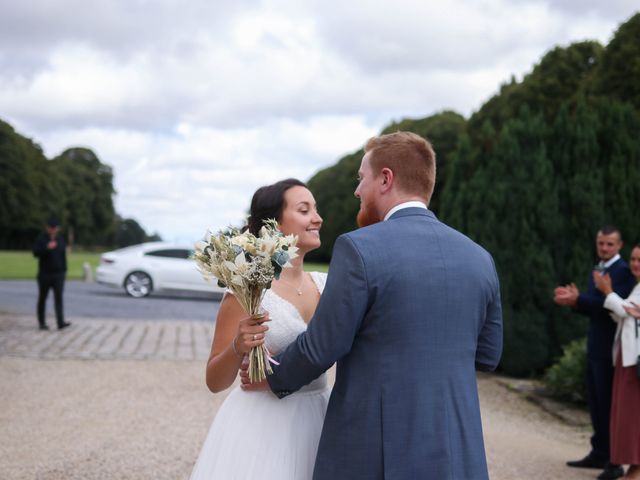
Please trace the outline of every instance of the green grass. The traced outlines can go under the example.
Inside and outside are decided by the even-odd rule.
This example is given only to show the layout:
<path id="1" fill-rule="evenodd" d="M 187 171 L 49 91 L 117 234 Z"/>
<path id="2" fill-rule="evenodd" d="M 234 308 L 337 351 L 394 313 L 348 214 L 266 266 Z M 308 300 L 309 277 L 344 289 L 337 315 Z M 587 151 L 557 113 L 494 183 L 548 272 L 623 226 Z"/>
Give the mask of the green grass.
<path id="1" fill-rule="evenodd" d="M 37 276 L 38 261 L 30 251 L 0 251 L 0 279 L 6 280 L 13 279 L 33 279 Z M 67 279 L 82 279 L 83 275 L 83 263 L 88 262 L 92 267 L 93 272 L 95 276 L 95 270 L 99 263 L 101 253 L 73 252 L 67 255 L 68 266 Z"/>
<path id="2" fill-rule="evenodd" d="M 30 251 L 0 251 L 0 280 L 23 279 L 34 279 L 37 274 L 37 260 Z M 91 266 L 95 276 L 95 270 L 99 263 L 101 253 L 89 252 L 73 252 L 67 256 L 68 264 L 68 268 L 67 279 L 83 279 L 83 264 L 88 261 Z M 313 271 L 328 272 L 328 264 L 316 263 L 305 263 L 305 271 Z"/>
<path id="3" fill-rule="evenodd" d="M 318 263 L 305 262 L 304 267 L 305 271 L 311 271 L 328 272 L 328 268 L 329 266 L 328 264 Z"/>

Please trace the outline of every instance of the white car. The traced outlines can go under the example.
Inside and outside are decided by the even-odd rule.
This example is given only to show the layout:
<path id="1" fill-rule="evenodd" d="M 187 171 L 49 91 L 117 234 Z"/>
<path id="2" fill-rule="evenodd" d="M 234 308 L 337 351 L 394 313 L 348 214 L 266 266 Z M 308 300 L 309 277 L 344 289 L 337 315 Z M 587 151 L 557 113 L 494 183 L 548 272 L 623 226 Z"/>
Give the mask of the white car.
<path id="1" fill-rule="evenodd" d="M 101 256 L 101 260 L 96 272 L 96 281 L 99 283 L 123 288 L 128 295 L 139 298 L 148 296 L 152 291 L 167 290 L 185 290 L 217 293 L 220 298 L 223 294 L 225 289 L 218 287 L 215 279 L 208 281 L 203 278 L 191 256 L 193 248 L 187 245 L 164 242 L 149 242 L 105 253 Z"/>

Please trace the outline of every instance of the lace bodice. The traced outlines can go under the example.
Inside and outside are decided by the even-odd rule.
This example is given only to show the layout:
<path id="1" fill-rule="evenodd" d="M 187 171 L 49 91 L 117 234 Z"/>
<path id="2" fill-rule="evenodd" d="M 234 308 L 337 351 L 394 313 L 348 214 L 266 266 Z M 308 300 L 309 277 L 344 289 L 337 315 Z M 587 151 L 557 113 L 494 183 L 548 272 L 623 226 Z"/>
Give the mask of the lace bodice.
<path id="1" fill-rule="evenodd" d="M 306 330 L 307 326 L 304 320 L 295 306 L 275 293 L 271 290 L 267 290 L 262 303 L 262 307 L 269 312 L 271 320 L 268 324 L 269 328 L 266 337 L 265 343 L 270 352 L 276 354 L 283 350 L 289 344 L 294 341 L 299 334 Z M 326 274 L 319 272 L 310 272 L 310 275 L 320 293 L 322 294 L 326 280 Z"/>

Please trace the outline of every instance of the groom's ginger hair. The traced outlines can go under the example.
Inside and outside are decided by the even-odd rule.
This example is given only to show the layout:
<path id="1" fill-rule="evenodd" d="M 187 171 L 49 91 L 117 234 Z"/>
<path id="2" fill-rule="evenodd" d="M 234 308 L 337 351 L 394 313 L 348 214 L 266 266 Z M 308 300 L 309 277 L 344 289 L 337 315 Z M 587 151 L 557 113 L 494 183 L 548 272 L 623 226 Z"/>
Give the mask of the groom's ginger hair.
<path id="1" fill-rule="evenodd" d="M 385 167 L 393 171 L 398 187 L 402 192 L 419 196 L 425 199 L 427 204 L 429 204 L 435 186 L 436 168 L 436 155 L 430 143 L 415 133 L 398 131 L 399 132 L 374 137 L 368 140 L 364 149 L 365 153 L 371 152 L 369 160 L 374 174 L 378 174 Z"/>

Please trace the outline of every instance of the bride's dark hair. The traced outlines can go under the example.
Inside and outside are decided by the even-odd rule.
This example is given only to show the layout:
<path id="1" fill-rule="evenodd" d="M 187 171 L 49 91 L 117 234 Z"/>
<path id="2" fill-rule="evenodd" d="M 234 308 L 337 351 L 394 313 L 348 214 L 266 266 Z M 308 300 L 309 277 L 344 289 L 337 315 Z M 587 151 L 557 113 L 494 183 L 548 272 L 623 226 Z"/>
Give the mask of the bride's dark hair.
<path id="1" fill-rule="evenodd" d="M 254 235 L 258 235 L 264 221 L 273 218 L 280 222 L 282 213 L 286 205 L 284 196 L 286 191 L 295 186 L 301 186 L 307 188 L 306 184 L 294 178 L 284 179 L 271 185 L 260 187 L 253 195 L 250 208 L 250 214 L 246 228 Z"/>

